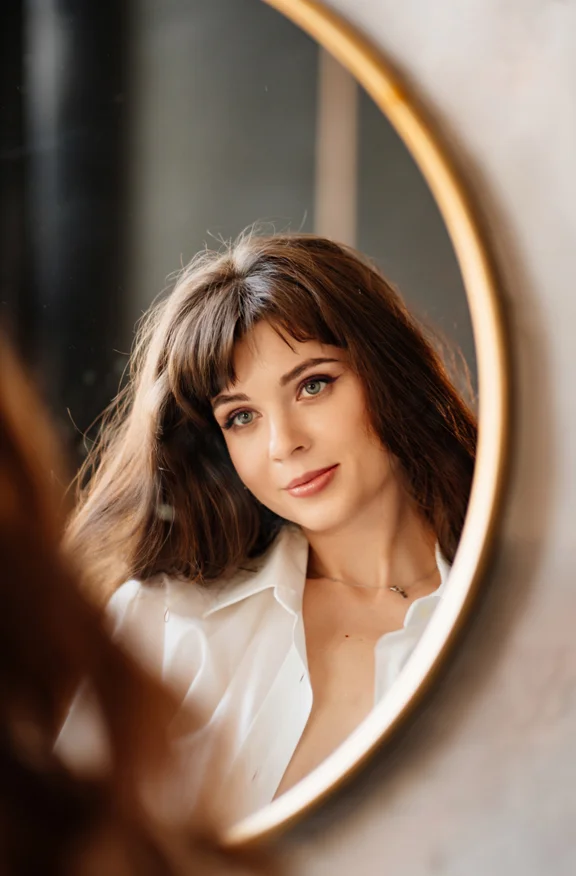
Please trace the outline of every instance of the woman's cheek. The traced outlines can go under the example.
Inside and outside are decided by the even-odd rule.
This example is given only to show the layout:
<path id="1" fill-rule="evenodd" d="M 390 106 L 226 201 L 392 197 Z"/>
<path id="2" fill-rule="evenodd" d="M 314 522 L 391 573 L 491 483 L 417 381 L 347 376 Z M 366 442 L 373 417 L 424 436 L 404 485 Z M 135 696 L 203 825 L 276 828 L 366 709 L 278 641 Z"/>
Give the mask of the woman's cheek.
<path id="1" fill-rule="evenodd" d="M 251 491 L 257 495 L 261 492 L 261 478 L 258 473 L 258 466 L 255 464 L 258 458 L 258 452 L 251 448 L 250 452 L 246 452 L 237 445 L 229 448 L 230 457 L 236 471 L 245 486 Z"/>

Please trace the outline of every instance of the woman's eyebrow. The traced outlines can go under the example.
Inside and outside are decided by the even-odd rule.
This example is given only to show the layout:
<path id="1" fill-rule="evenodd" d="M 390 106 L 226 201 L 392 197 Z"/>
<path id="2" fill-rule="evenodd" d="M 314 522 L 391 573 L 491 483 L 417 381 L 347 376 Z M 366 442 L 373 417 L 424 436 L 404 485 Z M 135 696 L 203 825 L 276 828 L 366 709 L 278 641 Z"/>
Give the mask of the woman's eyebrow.
<path id="1" fill-rule="evenodd" d="M 212 403 L 212 410 L 215 411 L 217 407 L 225 403 L 241 401 L 242 402 L 248 402 L 249 398 L 246 394 L 242 393 L 231 394 L 221 393 L 216 397 Z"/>
<path id="2" fill-rule="evenodd" d="M 284 375 L 280 379 L 280 385 L 284 386 L 298 377 L 310 367 L 316 366 L 321 364 L 330 363 L 340 363 L 340 360 L 335 358 L 326 358 L 323 357 L 319 358 L 311 358 L 306 360 Z"/>
<path id="3" fill-rule="evenodd" d="M 318 358 L 309 358 L 282 376 L 279 381 L 281 386 L 285 386 L 290 382 L 296 379 L 305 371 L 309 368 L 322 364 L 331 363 L 340 363 L 341 360 L 334 358 L 320 357 Z M 237 402 L 249 402 L 250 398 L 244 393 L 235 393 L 233 394 L 221 393 L 212 401 L 212 410 L 215 412 L 216 408 L 226 403 Z"/>

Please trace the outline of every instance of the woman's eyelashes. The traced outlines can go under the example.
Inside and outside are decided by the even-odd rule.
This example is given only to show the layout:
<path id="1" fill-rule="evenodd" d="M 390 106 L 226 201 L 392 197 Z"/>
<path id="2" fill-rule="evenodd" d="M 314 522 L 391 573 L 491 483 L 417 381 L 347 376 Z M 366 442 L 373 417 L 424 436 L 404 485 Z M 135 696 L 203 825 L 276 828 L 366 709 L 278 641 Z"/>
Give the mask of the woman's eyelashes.
<path id="1" fill-rule="evenodd" d="M 327 375 L 316 375 L 307 378 L 301 382 L 298 388 L 297 399 L 303 398 L 308 399 L 312 399 L 323 394 L 330 385 L 332 385 L 339 378 Z M 228 417 L 222 425 L 223 430 L 238 429 L 243 429 L 249 426 L 253 423 L 256 416 L 255 412 L 249 409 L 234 410 Z"/>
<path id="2" fill-rule="evenodd" d="M 243 410 L 241 411 L 233 412 L 221 427 L 225 430 L 229 430 L 233 428 L 241 428 L 245 427 L 253 422 L 254 412 L 249 410 Z M 251 419 L 240 420 L 244 417 L 250 417 Z"/>
<path id="3" fill-rule="evenodd" d="M 303 390 L 308 389 L 307 398 L 318 396 L 330 385 L 334 383 L 337 378 L 326 375 L 307 378 L 299 387 L 298 397 L 301 397 Z"/>

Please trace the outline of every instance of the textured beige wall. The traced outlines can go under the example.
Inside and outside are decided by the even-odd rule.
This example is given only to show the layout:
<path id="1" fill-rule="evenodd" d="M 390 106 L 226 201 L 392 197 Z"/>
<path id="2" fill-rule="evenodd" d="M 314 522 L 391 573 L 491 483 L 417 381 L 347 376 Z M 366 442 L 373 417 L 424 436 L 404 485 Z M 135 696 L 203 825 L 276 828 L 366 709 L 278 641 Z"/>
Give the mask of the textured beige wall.
<path id="1" fill-rule="evenodd" d="M 576 466 L 576 182 L 576 3 L 564 0 L 331 0 L 331 5 L 376 39 L 412 80 L 452 140 L 474 190 L 481 196 L 504 276 L 516 382 L 516 426 L 511 487 L 489 587 L 473 627 L 436 696 L 393 755 L 385 755 L 341 799 L 282 843 L 297 872 L 306 876 L 364 874 L 478 876 L 568 874 L 576 873 Z"/>

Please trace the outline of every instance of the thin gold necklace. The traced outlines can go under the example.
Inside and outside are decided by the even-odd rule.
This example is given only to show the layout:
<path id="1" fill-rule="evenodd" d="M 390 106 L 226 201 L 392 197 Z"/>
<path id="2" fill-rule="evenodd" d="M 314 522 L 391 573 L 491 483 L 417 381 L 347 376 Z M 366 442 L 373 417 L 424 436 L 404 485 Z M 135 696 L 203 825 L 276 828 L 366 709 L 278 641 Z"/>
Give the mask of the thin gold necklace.
<path id="1" fill-rule="evenodd" d="M 365 589 L 374 589 L 378 590 L 387 589 L 402 596 L 405 600 L 409 597 L 405 589 L 397 585 L 387 586 L 360 584 L 356 582 L 352 582 L 326 575 L 311 574 L 306 576 L 314 580 L 323 578 L 337 583 L 341 583 L 345 585 Z M 438 568 L 436 565 L 431 572 L 424 576 L 415 580 L 408 585 L 410 589 L 416 584 L 428 579 L 438 572 Z"/>

